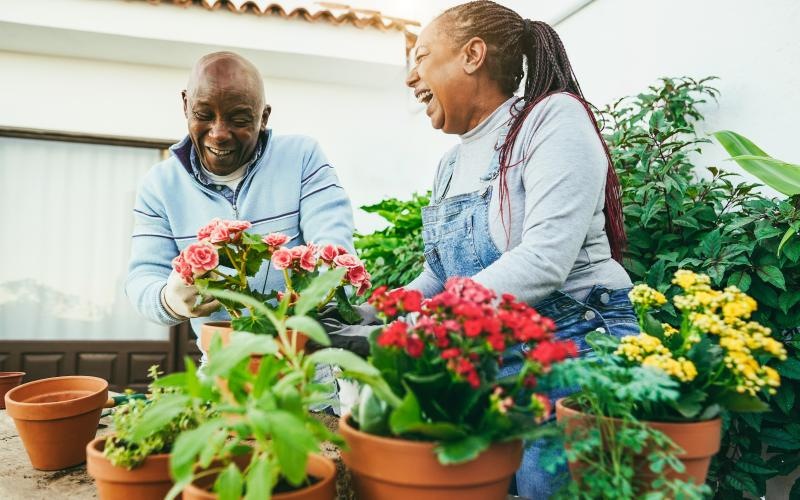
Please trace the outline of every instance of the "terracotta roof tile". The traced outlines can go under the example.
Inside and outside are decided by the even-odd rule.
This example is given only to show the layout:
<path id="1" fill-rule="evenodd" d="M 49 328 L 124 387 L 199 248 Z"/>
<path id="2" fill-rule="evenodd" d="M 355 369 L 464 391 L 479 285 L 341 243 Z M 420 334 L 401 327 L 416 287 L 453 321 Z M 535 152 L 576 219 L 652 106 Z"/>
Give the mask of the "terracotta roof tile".
<path id="1" fill-rule="evenodd" d="M 350 7 L 349 5 L 329 2 L 318 2 L 298 0 L 284 0 L 277 2 L 266 0 L 147 0 L 150 4 L 170 3 L 186 7 L 193 5 L 200 5 L 209 10 L 216 10 L 224 6 L 234 12 L 245 13 L 249 12 L 259 15 L 276 15 L 287 19 L 302 18 L 310 22 L 323 21 L 338 25 L 348 23 L 360 28 L 373 27 L 383 30 L 397 30 L 407 32 L 409 27 L 418 27 L 420 22 L 384 15 L 380 11 Z"/>

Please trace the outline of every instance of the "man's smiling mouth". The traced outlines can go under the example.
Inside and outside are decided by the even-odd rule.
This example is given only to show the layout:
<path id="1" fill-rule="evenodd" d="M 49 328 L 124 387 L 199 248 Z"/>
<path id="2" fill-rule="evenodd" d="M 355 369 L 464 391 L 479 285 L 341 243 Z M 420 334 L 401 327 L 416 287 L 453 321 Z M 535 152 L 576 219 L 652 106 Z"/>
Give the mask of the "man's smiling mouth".
<path id="1" fill-rule="evenodd" d="M 206 149 L 212 153 L 214 155 L 219 158 L 223 158 L 228 156 L 234 152 L 234 150 L 226 150 L 214 148 L 210 146 L 206 146 Z"/>

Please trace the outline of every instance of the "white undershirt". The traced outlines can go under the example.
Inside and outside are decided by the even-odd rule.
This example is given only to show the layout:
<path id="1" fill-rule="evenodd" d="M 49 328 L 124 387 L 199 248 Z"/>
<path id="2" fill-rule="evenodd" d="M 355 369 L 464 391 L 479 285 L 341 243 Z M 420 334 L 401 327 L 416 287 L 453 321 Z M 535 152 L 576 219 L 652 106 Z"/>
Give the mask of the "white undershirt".
<path id="1" fill-rule="evenodd" d="M 217 175 L 211 172 L 203 166 L 201 166 L 204 175 L 208 178 L 211 183 L 219 185 L 224 185 L 228 187 L 233 191 L 235 191 L 246 173 L 247 164 L 246 164 L 229 174 L 225 175 Z"/>

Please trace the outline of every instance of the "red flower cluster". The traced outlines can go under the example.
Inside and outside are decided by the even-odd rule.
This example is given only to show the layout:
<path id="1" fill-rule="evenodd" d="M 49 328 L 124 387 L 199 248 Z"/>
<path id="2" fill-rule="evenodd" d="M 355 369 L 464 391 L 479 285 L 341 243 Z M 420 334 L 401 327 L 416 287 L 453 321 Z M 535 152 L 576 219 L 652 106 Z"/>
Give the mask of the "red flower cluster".
<path id="1" fill-rule="evenodd" d="M 344 278 L 346 283 L 357 288 L 357 295 L 362 295 L 371 288 L 371 276 L 360 259 L 356 256 L 349 253 L 343 246 L 327 245 L 320 248 L 310 242 L 306 245 L 299 245 L 291 248 L 281 247 L 275 250 L 271 257 L 271 261 L 276 269 L 281 270 L 291 269 L 295 271 L 305 270 L 303 271 L 313 272 L 321 265 L 326 265 L 331 268 L 346 268 L 347 271 Z M 275 242 L 287 242 L 289 238 L 279 233 L 274 233 L 264 238 L 264 242 L 272 247 Z"/>
<path id="2" fill-rule="evenodd" d="M 241 237 L 241 233 L 251 227 L 250 221 L 236 220 L 223 220 L 219 218 L 214 218 L 205 226 L 198 230 L 197 237 L 198 241 L 207 241 L 213 244 L 225 244 L 229 242 L 237 242 Z"/>
<path id="3" fill-rule="evenodd" d="M 532 307 L 517 301 L 512 295 L 504 294 L 498 301 L 494 292 L 467 278 L 451 278 L 446 284 L 443 292 L 424 302 L 419 291 L 399 289 L 388 291 L 386 287 L 377 288 L 368 301 L 390 321 L 409 313 L 418 313 L 414 322 L 397 320 L 389 324 L 378 336 L 377 342 L 380 347 L 403 349 L 412 359 L 426 355 L 444 360 L 448 370 L 475 388 L 480 387 L 483 375 L 480 368 L 486 358 L 500 362 L 503 352 L 516 344 L 526 344 L 530 349 L 526 362 L 536 366 L 527 372 L 543 373 L 554 362 L 576 355 L 575 343 L 554 340 L 555 325 L 552 320 L 541 316 Z M 536 386 L 536 377 L 529 374 L 524 382 L 527 387 Z"/>

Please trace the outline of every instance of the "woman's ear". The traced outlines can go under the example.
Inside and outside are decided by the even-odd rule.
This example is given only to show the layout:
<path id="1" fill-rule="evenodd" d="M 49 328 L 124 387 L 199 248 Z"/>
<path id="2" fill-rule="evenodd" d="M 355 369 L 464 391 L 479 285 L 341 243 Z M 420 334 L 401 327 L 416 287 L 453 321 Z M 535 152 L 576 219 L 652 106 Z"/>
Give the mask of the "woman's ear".
<path id="1" fill-rule="evenodd" d="M 487 52 L 487 46 L 484 40 L 478 37 L 474 37 L 467 41 L 462 48 L 463 68 L 466 74 L 473 74 L 481 68 L 484 64 Z"/>

